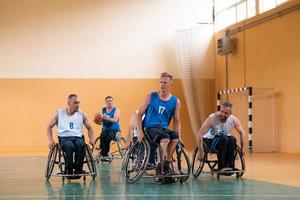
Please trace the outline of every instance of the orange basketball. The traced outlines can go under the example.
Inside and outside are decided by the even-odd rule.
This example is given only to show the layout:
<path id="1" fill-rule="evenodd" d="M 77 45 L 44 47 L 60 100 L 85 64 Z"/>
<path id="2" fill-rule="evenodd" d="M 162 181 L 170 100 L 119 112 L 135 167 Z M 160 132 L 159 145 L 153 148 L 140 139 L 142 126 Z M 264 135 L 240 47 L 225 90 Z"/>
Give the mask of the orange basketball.
<path id="1" fill-rule="evenodd" d="M 97 124 L 101 123 L 102 119 L 103 119 L 103 115 L 99 113 L 96 113 L 94 117 L 94 120 L 93 121 Z"/>

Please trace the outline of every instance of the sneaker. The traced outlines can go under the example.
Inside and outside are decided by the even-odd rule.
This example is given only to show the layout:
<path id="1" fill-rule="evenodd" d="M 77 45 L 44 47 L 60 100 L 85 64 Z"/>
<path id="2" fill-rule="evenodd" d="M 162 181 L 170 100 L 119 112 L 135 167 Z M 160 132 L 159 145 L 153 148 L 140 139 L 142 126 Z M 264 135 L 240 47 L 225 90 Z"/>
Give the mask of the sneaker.
<path id="1" fill-rule="evenodd" d="M 100 159 L 100 161 L 109 162 L 111 161 L 111 157 L 110 159 L 109 156 L 101 156 Z"/>
<path id="2" fill-rule="evenodd" d="M 233 171 L 233 169 L 228 167 L 224 167 L 226 168 L 222 168 L 220 171 L 225 173 L 221 173 L 226 176 L 230 176 L 234 174 Z"/>
<path id="3" fill-rule="evenodd" d="M 148 163 L 146 167 L 146 170 L 153 170 L 157 168 L 157 167 L 158 166 L 153 163 Z"/>
<path id="4" fill-rule="evenodd" d="M 164 174 L 173 174 L 173 171 L 170 166 L 171 165 L 171 161 L 165 160 L 164 163 L 163 170 Z"/>

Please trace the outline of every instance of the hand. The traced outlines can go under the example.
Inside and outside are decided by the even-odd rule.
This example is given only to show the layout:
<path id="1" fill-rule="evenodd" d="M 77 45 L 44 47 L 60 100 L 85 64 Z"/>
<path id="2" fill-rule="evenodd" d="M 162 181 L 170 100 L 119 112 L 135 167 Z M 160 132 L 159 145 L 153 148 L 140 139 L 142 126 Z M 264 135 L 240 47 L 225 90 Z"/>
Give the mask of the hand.
<path id="1" fill-rule="evenodd" d="M 204 155 L 205 157 L 204 151 L 202 151 L 198 149 L 197 156 L 197 158 L 196 159 L 200 161 L 203 161 L 204 159 Z"/>
<path id="2" fill-rule="evenodd" d="M 245 156 L 246 155 L 244 150 L 242 148 L 241 150 L 242 156 Z"/>
<path id="3" fill-rule="evenodd" d="M 126 142 L 125 147 L 126 152 L 130 147 L 131 142 L 130 144 L 130 142 Z"/>
<path id="4" fill-rule="evenodd" d="M 109 117 L 109 116 L 105 114 L 104 116 L 103 114 L 103 120 L 107 120 Z"/>
<path id="5" fill-rule="evenodd" d="M 180 143 L 183 147 L 184 145 L 183 140 L 180 138 L 179 139 L 179 145 Z"/>
<path id="6" fill-rule="evenodd" d="M 94 144 L 95 146 L 94 141 L 90 140 L 89 143 L 90 145 L 94 146 Z"/>
<path id="7" fill-rule="evenodd" d="M 141 131 L 139 131 L 138 136 L 138 142 L 141 142 L 144 137 L 144 133 Z"/>
<path id="8" fill-rule="evenodd" d="M 50 141 L 48 146 L 50 150 L 51 149 L 52 149 L 55 144 L 54 141 Z"/>

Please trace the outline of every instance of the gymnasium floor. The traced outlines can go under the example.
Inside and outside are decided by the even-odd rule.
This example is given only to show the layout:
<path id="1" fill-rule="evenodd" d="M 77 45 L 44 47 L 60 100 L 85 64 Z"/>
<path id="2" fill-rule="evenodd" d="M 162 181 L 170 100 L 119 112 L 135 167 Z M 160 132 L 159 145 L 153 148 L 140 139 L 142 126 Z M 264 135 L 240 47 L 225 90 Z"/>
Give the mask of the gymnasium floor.
<path id="1" fill-rule="evenodd" d="M 243 179 L 237 180 L 233 177 L 221 177 L 220 181 L 209 175 L 204 175 L 197 179 L 190 178 L 187 182 L 182 184 L 162 185 L 156 184 L 150 179 L 142 179 L 139 183 L 133 184 L 126 184 L 120 172 L 120 160 L 115 160 L 112 164 L 106 163 L 97 164 L 98 174 L 94 182 L 88 176 L 85 185 L 82 179 L 62 184 L 61 179 L 56 177 L 51 178 L 49 182 L 45 181 L 43 174 L 46 157 L 42 156 L 37 157 L 31 156 L 18 157 L 14 156 L 0 157 L 0 199 L 103 199 L 141 199 L 141 198 L 154 199 L 240 199 L 300 199 L 300 174 L 299 170 L 300 162 L 300 154 L 290 154 L 272 153 L 266 154 L 259 153 L 246 156 L 247 171 Z"/>

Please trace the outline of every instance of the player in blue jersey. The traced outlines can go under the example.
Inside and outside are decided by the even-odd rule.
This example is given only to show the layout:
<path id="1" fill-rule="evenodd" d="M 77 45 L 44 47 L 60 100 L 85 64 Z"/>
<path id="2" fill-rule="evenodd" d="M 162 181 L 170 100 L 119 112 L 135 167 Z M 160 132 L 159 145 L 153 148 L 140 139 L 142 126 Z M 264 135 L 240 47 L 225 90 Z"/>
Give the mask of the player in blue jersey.
<path id="1" fill-rule="evenodd" d="M 120 133 L 120 126 L 119 122 L 120 110 L 116 107 L 113 104 L 113 97 L 108 95 L 105 99 L 105 101 L 106 107 L 102 108 L 101 112 L 103 116 L 102 123 L 103 121 L 102 127 L 102 131 L 100 136 L 100 140 L 101 158 L 104 161 L 109 160 L 108 154 L 110 149 L 110 142 L 115 139 L 116 139 L 118 133 L 119 135 Z"/>
<path id="2" fill-rule="evenodd" d="M 138 110 L 137 117 L 138 141 L 141 141 L 144 136 L 144 132 L 148 135 L 152 142 L 156 143 L 160 145 L 162 149 L 163 167 L 163 173 L 169 173 L 169 166 L 171 163 L 172 155 L 179 140 L 180 136 L 181 125 L 180 118 L 180 109 L 181 105 L 179 99 L 175 96 L 173 96 L 170 92 L 173 82 L 173 78 L 171 74 L 165 72 L 160 75 L 160 90 L 150 93 L 145 99 L 143 103 Z M 169 124 L 173 117 L 173 132 L 169 128 L 168 130 Z M 142 117 L 145 113 L 145 117 L 142 123 Z M 152 159 L 150 155 L 150 160 Z"/>

